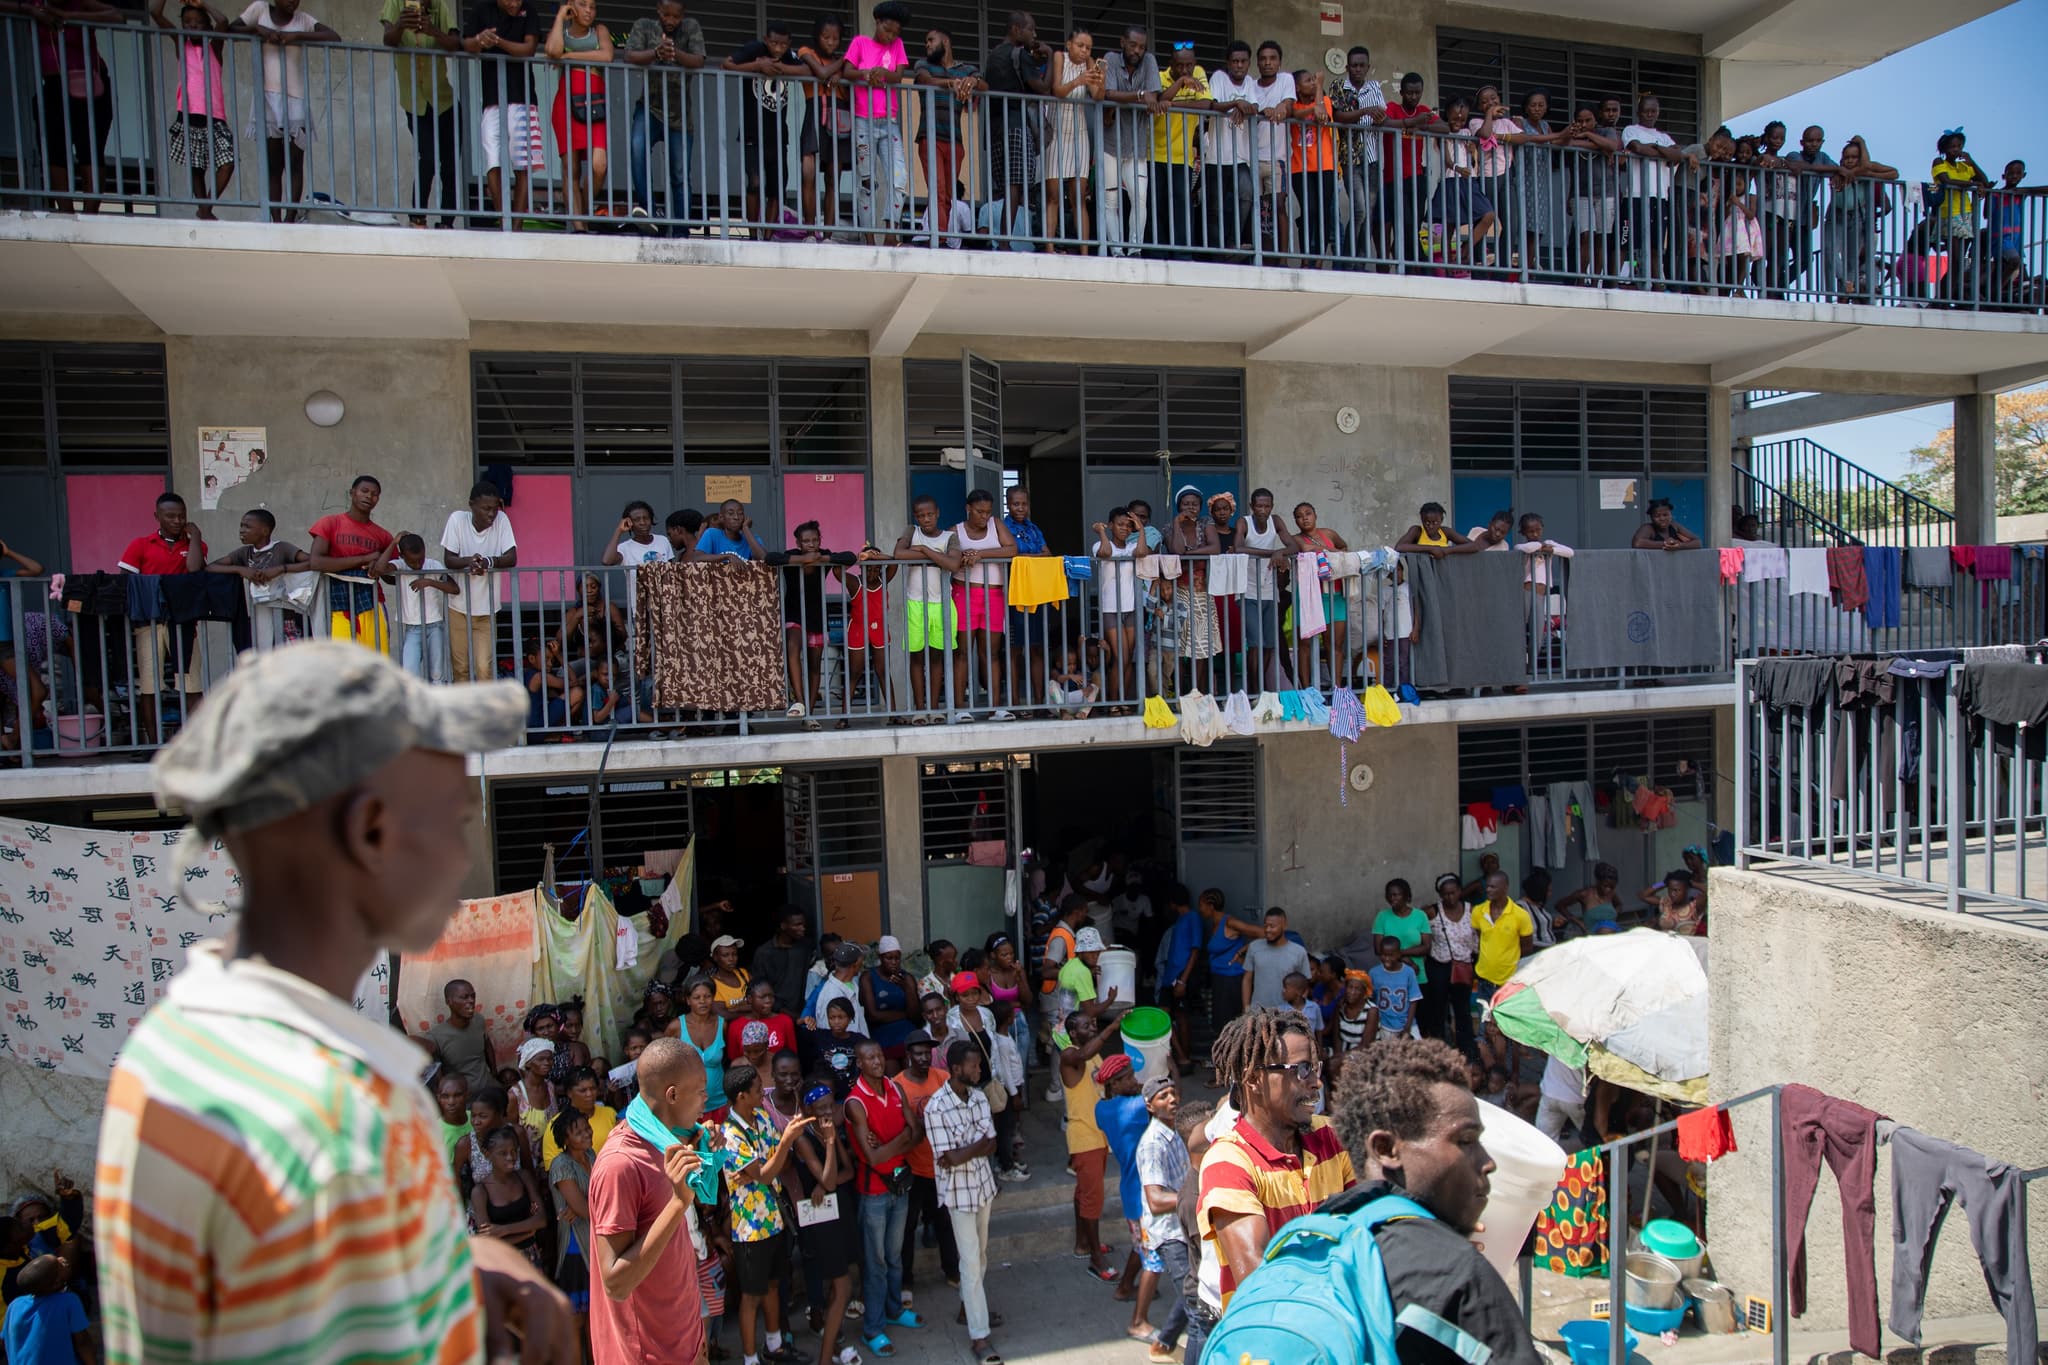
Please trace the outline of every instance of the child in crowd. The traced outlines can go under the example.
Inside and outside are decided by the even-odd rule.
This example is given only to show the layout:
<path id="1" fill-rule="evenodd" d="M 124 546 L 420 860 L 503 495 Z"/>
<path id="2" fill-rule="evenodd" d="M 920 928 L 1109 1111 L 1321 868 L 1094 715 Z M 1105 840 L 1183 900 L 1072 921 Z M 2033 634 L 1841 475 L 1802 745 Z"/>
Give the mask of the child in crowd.
<path id="1" fill-rule="evenodd" d="M 1393 935 L 1383 935 L 1378 941 L 1379 963 L 1369 972 L 1380 1025 L 1378 1036 L 1381 1040 L 1420 1034 L 1413 1024 L 1420 997 L 1420 987 L 1415 970 L 1404 958 L 1400 939 Z"/>
<path id="2" fill-rule="evenodd" d="M 1310 977 L 1296 971 L 1287 975 L 1282 984 L 1282 995 L 1287 1008 L 1302 1015 L 1308 1020 L 1313 1034 L 1318 1040 L 1323 1038 L 1326 1026 L 1326 1020 L 1322 1010 L 1310 995 Z"/>
<path id="3" fill-rule="evenodd" d="M 1343 972 L 1342 994 L 1330 1017 L 1331 1029 L 1328 1084 L 1334 1086 L 1348 1054 L 1374 1043 L 1378 1034 L 1379 1016 L 1374 1001 L 1370 974 L 1364 970 L 1348 968 Z"/>
<path id="4" fill-rule="evenodd" d="M 1058 710 L 1061 719 L 1086 719 L 1100 689 L 1079 666 L 1072 644 L 1056 640 L 1050 646 L 1051 655 L 1048 661 L 1047 688 L 1048 699 Z"/>
<path id="5" fill-rule="evenodd" d="M 858 570 L 840 569 L 840 575 L 846 596 L 845 646 L 849 657 L 849 689 L 864 696 L 867 710 L 886 712 L 892 707 L 890 675 L 885 651 L 889 642 L 886 603 L 886 585 L 897 573 L 896 565 L 884 562 L 887 553 L 868 543 L 860 552 L 861 565 Z M 850 694 L 847 709 L 853 709 Z"/>
<path id="6" fill-rule="evenodd" d="M 38 1255 L 21 1269 L 15 1284 L 20 1294 L 7 1305 L 4 1324 L 5 1357 L 13 1365 L 91 1365 L 95 1358 L 85 1311 L 77 1295 L 69 1291 L 70 1267 L 55 1254 Z"/>
<path id="7" fill-rule="evenodd" d="M 408 673 L 445 684 L 450 678 L 450 657 L 447 644 L 446 599 L 460 591 L 443 562 L 427 555 L 424 539 L 414 532 L 399 536 L 395 546 L 406 569 L 396 590 L 400 609 L 401 662 Z"/>
<path id="8" fill-rule="evenodd" d="M 564 669 L 560 640 L 555 637 L 530 643 L 526 651 L 523 678 L 529 694 L 529 730 L 566 729 L 572 714 L 578 711 L 585 696 L 584 687 L 570 683 Z"/>

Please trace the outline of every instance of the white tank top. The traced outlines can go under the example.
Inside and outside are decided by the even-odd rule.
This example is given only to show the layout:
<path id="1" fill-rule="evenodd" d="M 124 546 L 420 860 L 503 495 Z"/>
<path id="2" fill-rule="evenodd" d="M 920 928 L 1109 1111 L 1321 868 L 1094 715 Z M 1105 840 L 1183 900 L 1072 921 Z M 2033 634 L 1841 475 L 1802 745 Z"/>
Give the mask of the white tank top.
<path id="1" fill-rule="evenodd" d="M 946 597 L 944 572 L 935 565 L 925 564 L 910 568 L 907 573 L 906 594 L 910 600 L 925 602 L 942 602 Z M 911 539 L 913 545 L 943 553 L 951 550 L 952 534 L 943 530 L 935 535 L 928 535 L 913 526 Z"/>
<path id="2" fill-rule="evenodd" d="M 976 585 L 1001 586 L 1006 582 L 1005 567 L 999 562 L 975 564 L 953 574 L 956 580 Z M 960 523 L 953 528 L 962 548 L 988 552 L 1002 549 L 997 522 L 992 518 L 983 537 L 978 539 L 970 534 L 966 523 Z"/>
<path id="3" fill-rule="evenodd" d="M 1254 557 L 1249 566 L 1247 596 L 1253 599 L 1268 601 L 1277 599 L 1278 591 L 1275 570 L 1271 562 L 1263 557 Z M 1256 529 L 1256 519 L 1248 516 L 1245 521 L 1245 531 L 1240 549 L 1268 551 L 1281 547 L 1277 518 L 1269 519 L 1266 530 L 1262 533 Z"/>

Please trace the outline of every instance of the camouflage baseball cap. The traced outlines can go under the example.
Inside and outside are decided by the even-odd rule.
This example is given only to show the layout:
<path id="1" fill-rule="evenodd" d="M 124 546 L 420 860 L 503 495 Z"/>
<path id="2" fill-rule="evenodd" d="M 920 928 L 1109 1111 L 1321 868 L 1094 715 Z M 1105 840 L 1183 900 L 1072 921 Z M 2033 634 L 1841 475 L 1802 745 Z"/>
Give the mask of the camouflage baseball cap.
<path id="1" fill-rule="evenodd" d="M 519 744 L 529 708 L 525 691 L 514 681 L 436 687 L 407 673 L 383 654 L 340 641 L 314 641 L 246 654 L 153 762 L 157 795 L 187 811 L 196 829 L 207 838 L 257 827 L 289 816 L 352 787 L 411 749 L 468 754 Z"/>

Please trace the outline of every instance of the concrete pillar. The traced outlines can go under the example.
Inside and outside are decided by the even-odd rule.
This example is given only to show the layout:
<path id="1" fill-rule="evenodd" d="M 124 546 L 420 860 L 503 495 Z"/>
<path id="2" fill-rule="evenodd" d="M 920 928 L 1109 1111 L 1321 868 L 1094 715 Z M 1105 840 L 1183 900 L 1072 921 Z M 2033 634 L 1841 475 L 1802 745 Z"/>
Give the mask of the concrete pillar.
<path id="1" fill-rule="evenodd" d="M 1960 544 L 1988 544 L 1996 541 L 1996 484 L 1995 475 L 1996 395 L 1987 393 L 1961 395 L 1953 400 L 1955 541 Z"/>
<path id="2" fill-rule="evenodd" d="M 871 442 L 870 467 L 871 533 L 877 545 L 886 549 L 893 545 L 908 517 L 909 487 L 903 359 L 892 357 L 871 357 L 869 394 Z"/>
<path id="3" fill-rule="evenodd" d="M 925 942 L 925 916 L 920 795 L 920 763 L 913 755 L 881 758 L 885 862 L 887 902 L 884 908 L 884 930 L 908 943 Z"/>
<path id="4" fill-rule="evenodd" d="M 1728 387 L 1715 387 L 1710 390 L 1708 417 L 1707 525 L 1701 533 L 1710 546 L 1726 546 L 1732 537 L 1730 509 L 1735 505 L 1737 495 L 1731 463 L 1733 454 L 1732 409 L 1734 390 Z"/>

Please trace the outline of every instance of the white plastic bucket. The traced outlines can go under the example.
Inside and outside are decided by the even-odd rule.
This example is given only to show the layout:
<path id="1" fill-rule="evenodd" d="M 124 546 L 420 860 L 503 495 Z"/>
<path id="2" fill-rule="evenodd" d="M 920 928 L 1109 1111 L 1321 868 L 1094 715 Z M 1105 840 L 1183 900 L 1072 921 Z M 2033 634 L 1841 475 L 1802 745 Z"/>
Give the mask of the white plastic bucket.
<path id="1" fill-rule="evenodd" d="M 1170 1074 L 1169 1065 L 1172 1038 L 1171 1019 L 1162 1010 L 1141 1006 L 1124 1015 L 1123 1050 L 1131 1058 L 1135 1071 L 1141 1082 L 1156 1074 Z"/>
<path id="2" fill-rule="evenodd" d="M 1137 958 L 1135 952 L 1122 948 L 1108 948 L 1101 952 L 1097 964 L 1100 978 L 1098 986 L 1099 998 L 1110 1003 L 1111 1008 L 1126 1008 L 1140 1003 L 1137 996 Z M 1112 988 L 1115 992 L 1114 1000 L 1110 1000 Z"/>
<path id="3" fill-rule="evenodd" d="M 1519 1297 L 1517 1259 L 1539 1213 L 1552 1201 L 1567 1164 L 1567 1154 L 1558 1144 L 1529 1123 L 1502 1108 L 1482 1101 L 1478 1106 L 1482 1119 L 1483 1145 L 1496 1166 L 1490 1178 L 1490 1195 L 1481 1215 L 1483 1255 L 1513 1292 Z"/>

